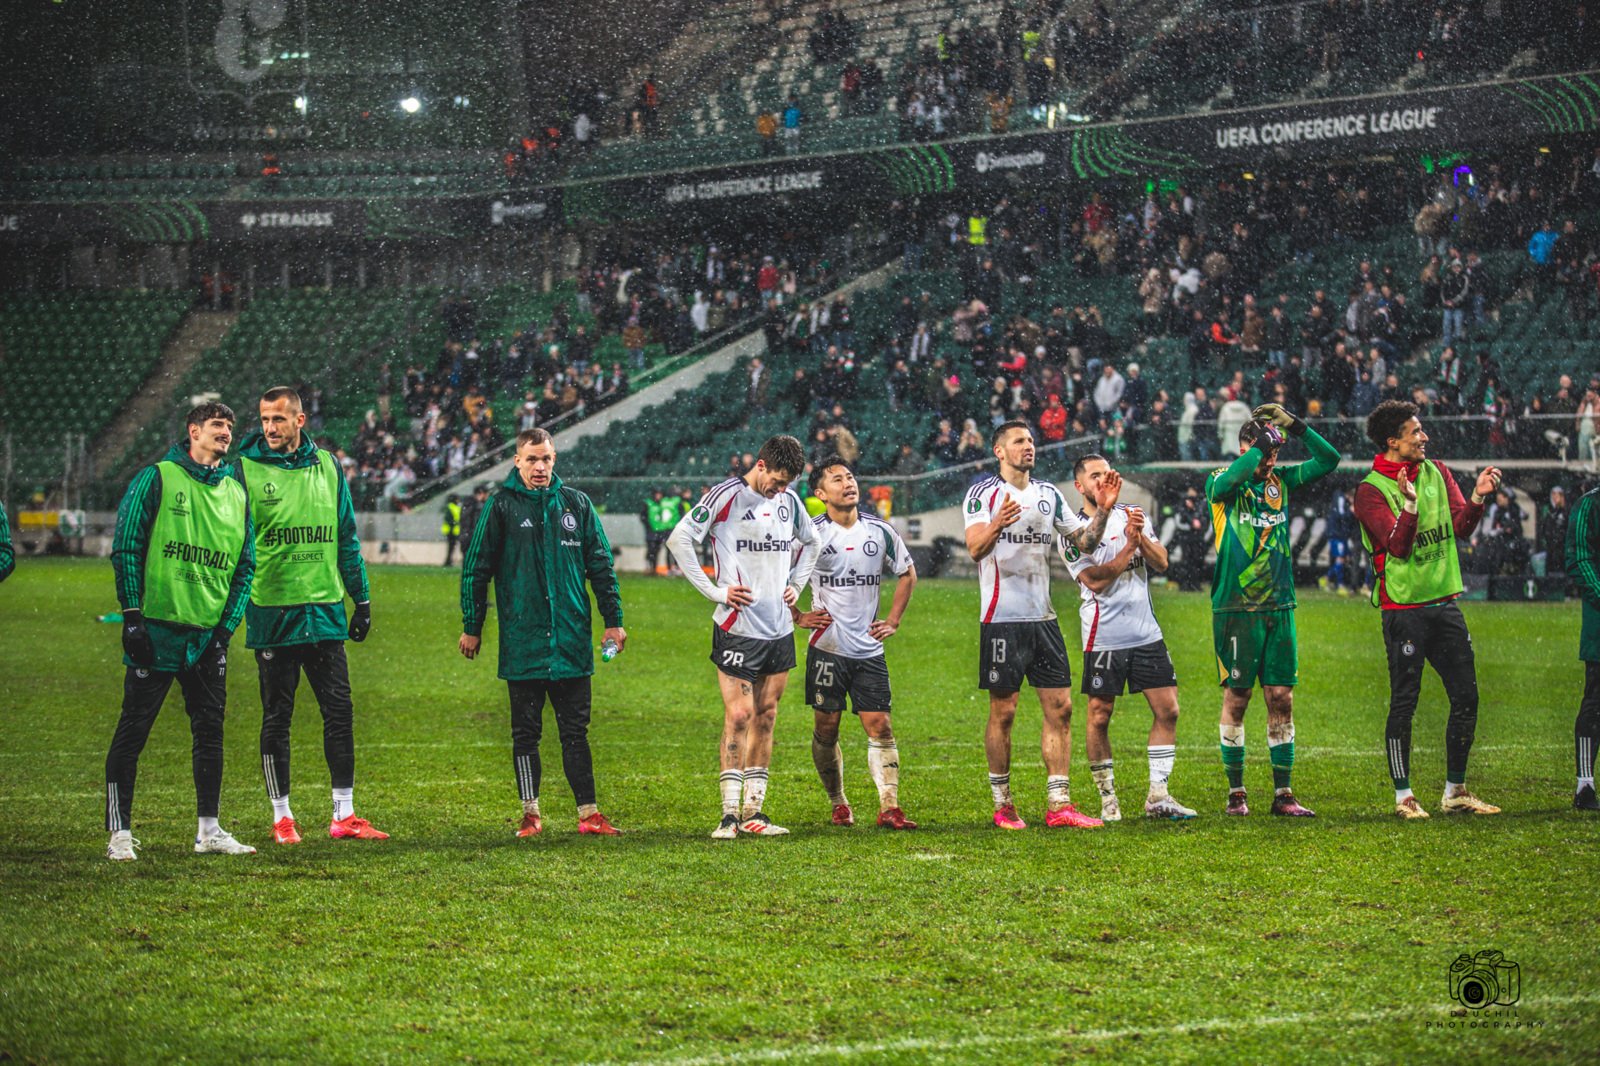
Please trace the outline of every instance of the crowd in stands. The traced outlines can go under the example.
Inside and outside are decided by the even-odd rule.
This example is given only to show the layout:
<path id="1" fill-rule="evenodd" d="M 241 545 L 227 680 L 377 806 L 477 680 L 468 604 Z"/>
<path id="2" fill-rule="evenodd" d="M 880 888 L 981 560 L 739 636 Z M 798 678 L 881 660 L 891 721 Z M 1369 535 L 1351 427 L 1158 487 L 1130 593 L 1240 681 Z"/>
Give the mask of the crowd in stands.
<path id="1" fill-rule="evenodd" d="M 1017 109 L 1029 109 L 1037 122 L 1051 104 L 1100 120 L 1130 113 L 1169 112 L 1215 99 L 1237 107 L 1343 86 L 1372 91 L 1395 85 L 1417 86 L 1495 76 L 1516 58 L 1542 70 L 1574 68 L 1600 54 L 1600 32 L 1584 4 L 1562 5 L 1543 13 L 1535 5 L 1484 4 L 1469 0 L 1420 5 L 1396 0 L 1313 0 L 1291 5 L 1206 6 L 1194 17 L 1164 20 L 1139 44 L 1103 0 L 1084 11 L 1053 0 L 1004 3 L 991 23 L 958 16 L 900 61 L 873 54 L 847 13 L 824 3 L 808 35 L 809 58 L 837 73 L 837 117 L 855 118 L 893 111 L 901 140 L 929 140 L 964 134 L 1008 132 Z M 567 144 L 583 149 L 607 137 L 657 136 L 666 87 L 652 73 L 613 100 L 592 77 L 570 89 L 563 120 L 547 122 L 509 148 L 505 163 L 512 174 L 530 174 Z M 826 117 L 812 114 L 793 95 L 759 102 L 753 129 L 764 154 L 803 150 L 802 129 Z M 780 16 L 794 6 L 773 3 Z"/>
<path id="2" fill-rule="evenodd" d="M 1599 274 L 1592 234 L 1577 221 L 1600 202 L 1600 175 L 1535 154 L 1487 162 L 1473 176 L 1350 171 L 1223 181 L 1120 199 L 1110 192 L 1092 192 L 1082 203 L 1060 206 L 1052 228 L 1046 205 L 1005 201 L 978 207 L 983 245 L 959 247 L 971 220 L 954 215 L 931 243 L 959 248 L 962 299 L 953 310 L 905 300 L 884 353 L 892 370 L 890 404 L 915 396 L 948 423 L 927 451 L 937 461 L 953 460 L 962 428 L 1020 417 L 1036 423 L 1045 441 L 1088 433 L 1102 435 L 1113 454 L 1127 453 L 1136 437 L 1148 437 L 1151 458 L 1209 460 L 1230 452 L 1233 435 L 1255 404 L 1275 400 L 1317 417 L 1361 418 L 1383 399 L 1401 395 L 1421 403 L 1427 416 L 1488 415 L 1493 455 L 1542 454 L 1550 446 L 1537 423 L 1519 432 L 1517 422 L 1538 415 L 1561 415 L 1560 435 L 1576 434 L 1592 454 L 1600 382 L 1576 367 L 1550 392 L 1517 397 L 1487 345 L 1474 343 L 1502 300 L 1519 290 L 1537 295 L 1561 290 L 1579 320 L 1593 315 Z M 1125 278 L 1141 316 L 1132 323 L 1107 323 L 1100 306 L 1053 303 L 1037 287 L 1056 256 L 1080 279 Z M 1137 353 L 1168 338 L 1184 347 L 1187 362 L 1152 381 Z M 1310 266 L 1317 258 L 1338 283 L 1294 291 L 1275 266 L 1288 261 Z M 1383 261 L 1354 257 L 1350 250 L 1407 228 L 1417 235 Z M 944 337 L 957 343 L 959 367 L 929 355 Z M 1437 360 L 1415 349 L 1436 336 L 1443 342 Z"/>
<path id="3" fill-rule="evenodd" d="M 674 356 L 735 325 L 760 317 L 770 336 L 804 339 L 829 326 L 830 307 L 801 299 L 835 273 L 822 244 L 808 239 L 749 238 L 739 244 L 676 244 L 636 248 L 606 256 L 581 274 L 573 300 L 556 306 L 546 319 L 501 324 L 499 330 L 481 331 L 474 301 L 464 294 L 443 301 L 437 315 L 444 339 L 433 360 L 400 368 L 386 363 L 379 372 L 376 407 L 368 411 L 344 456 L 358 507 L 403 511 L 416 484 L 481 465 L 522 429 L 559 425 L 600 411 L 629 395 L 633 376 L 646 368 L 647 351 Z M 606 338 L 619 339 L 624 358 L 608 362 L 596 357 Z"/>

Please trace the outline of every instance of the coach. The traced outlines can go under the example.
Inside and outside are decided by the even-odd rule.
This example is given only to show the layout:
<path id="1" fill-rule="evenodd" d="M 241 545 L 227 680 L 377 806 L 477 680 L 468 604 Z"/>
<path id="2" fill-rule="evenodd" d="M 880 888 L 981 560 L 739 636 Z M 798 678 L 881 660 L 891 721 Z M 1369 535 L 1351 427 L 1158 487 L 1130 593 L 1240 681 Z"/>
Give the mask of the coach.
<path id="1" fill-rule="evenodd" d="M 495 583 L 499 644 L 499 676 L 509 687 L 514 764 L 524 814 L 517 836 L 528 837 L 543 831 L 538 799 L 541 771 L 539 748 L 544 704 L 547 696 L 554 709 L 562 750 L 563 769 L 578 806 L 579 833 L 613 835 L 618 832 L 598 810 L 587 730 L 591 714 L 592 625 L 588 587 L 592 587 L 606 626 L 603 639 L 623 649 L 627 639 L 611 548 L 592 503 L 583 492 L 565 486 L 553 472 L 556 454 L 550 433 L 534 427 L 517 436 L 513 471 L 482 511 L 464 552 L 461 588 L 463 631 L 457 647 L 465 658 L 474 660 L 479 652 L 490 580 Z"/>
<path id="2" fill-rule="evenodd" d="M 1497 815 L 1499 808 L 1479 800 L 1465 788 L 1465 776 L 1475 732 L 1479 699 L 1473 648 L 1464 616 L 1455 601 L 1463 591 L 1457 540 L 1473 531 L 1482 518 L 1484 501 L 1500 485 L 1500 471 L 1491 465 L 1478 474 L 1469 503 L 1446 468 L 1426 456 L 1428 441 L 1414 404 L 1393 399 L 1377 405 L 1366 421 L 1366 436 L 1380 450 L 1369 473 L 1356 490 L 1354 507 L 1376 575 L 1372 603 L 1382 609 L 1382 629 L 1389 666 L 1391 693 L 1385 745 L 1396 794 L 1396 815 L 1411 821 L 1429 817 L 1412 793 L 1409 778 L 1412 727 L 1425 661 L 1437 670 L 1451 705 L 1445 733 L 1447 770 L 1442 812 Z"/>
<path id="3" fill-rule="evenodd" d="M 387 839 L 387 835 L 353 812 L 354 761 L 353 710 L 344 640 L 363 641 L 371 626 L 369 587 L 348 486 L 338 460 L 303 434 L 306 419 L 298 392 L 282 386 L 269 389 L 258 402 L 262 429 L 244 439 L 236 475 L 245 488 L 255 531 L 256 572 L 246 613 L 247 647 L 255 652 L 262 706 L 260 753 L 268 798 L 272 806 L 274 839 L 280 845 L 298 844 L 301 839 L 290 805 L 290 738 L 296 691 L 303 672 L 317 700 L 323 721 L 323 745 L 331 779 L 332 807 L 329 834 L 334 839 Z M 344 601 L 347 592 L 356 606 L 347 623 Z"/>

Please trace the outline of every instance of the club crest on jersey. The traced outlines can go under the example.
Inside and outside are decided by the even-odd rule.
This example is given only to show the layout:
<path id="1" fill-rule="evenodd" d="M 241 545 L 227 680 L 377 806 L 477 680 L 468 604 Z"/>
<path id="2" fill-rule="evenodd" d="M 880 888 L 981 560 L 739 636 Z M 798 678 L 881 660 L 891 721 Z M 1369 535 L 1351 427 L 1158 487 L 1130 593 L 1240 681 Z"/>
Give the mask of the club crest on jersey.
<path id="1" fill-rule="evenodd" d="M 563 514 L 561 521 L 562 527 L 569 532 L 575 531 L 577 526 L 577 522 L 575 517 L 572 513 L 568 512 Z"/>
<path id="2" fill-rule="evenodd" d="M 863 551 L 866 556 L 876 556 L 880 550 L 878 543 L 869 539 L 863 546 Z"/>
<path id="3" fill-rule="evenodd" d="M 1266 488 L 1265 492 L 1268 499 L 1276 501 L 1281 495 L 1279 487 L 1275 482 L 1269 482 Z"/>
<path id="4" fill-rule="evenodd" d="M 1037 506 L 1041 513 L 1048 516 L 1051 512 L 1050 503 L 1042 498 L 1037 502 Z"/>

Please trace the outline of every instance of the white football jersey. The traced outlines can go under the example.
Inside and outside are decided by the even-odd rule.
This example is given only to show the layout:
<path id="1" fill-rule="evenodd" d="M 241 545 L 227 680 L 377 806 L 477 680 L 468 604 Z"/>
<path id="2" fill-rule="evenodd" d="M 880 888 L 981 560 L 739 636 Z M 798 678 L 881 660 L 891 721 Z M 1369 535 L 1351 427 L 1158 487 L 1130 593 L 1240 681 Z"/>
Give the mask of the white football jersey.
<path id="1" fill-rule="evenodd" d="M 792 637 L 794 626 L 782 593 L 790 584 L 802 589 L 810 578 L 818 552 L 816 530 L 799 498 L 789 489 L 769 499 L 751 489 L 742 478 L 732 478 L 712 488 L 690 512 L 679 520 L 667 544 L 684 575 L 709 599 L 718 604 L 713 616 L 714 623 L 730 635 L 768 640 Z M 726 604 L 726 589 L 739 584 L 750 589 L 756 601 L 743 609 Z M 704 574 L 696 547 L 709 536 L 711 540 L 715 577 Z"/>
<path id="2" fill-rule="evenodd" d="M 1119 650 L 1143 646 L 1164 639 L 1154 615 L 1149 590 L 1149 573 L 1142 553 L 1136 550 L 1127 567 L 1103 593 L 1097 595 L 1079 580 L 1081 596 L 1080 623 L 1084 652 Z M 1084 555 L 1063 538 L 1060 552 L 1075 580 L 1088 567 L 1109 564 L 1126 545 L 1128 520 L 1126 506 L 1118 504 L 1108 517 L 1105 533 L 1095 552 Z"/>
<path id="3" fill-rule="evenodd" d="M 992 551 L 979 562 L 980 598 L 980 618 L 982 622 L 1046 621 L 1056 618 L 1049 591 L 1049 558 L 1058 533 L 1074 533 L 1088 523 L 1067 508 L 1060 492 L 1049 482 L 1033 480 L 1020 492 L 995 475 L 975 483 L 967 492 L 963 507 L 966 528 L 991 521 L 1007 495 L 1017 501 L 1023 511 L 1019 519 L 1001 532 Z"/>
<path id="4" fill-rule="evenodd" d="M 884 652 L 882 642 L 868 635 L 869 626 L 878 618 L 881 587 L 888 575 L 900 576 L 912 567 L 911 555 L 896 530 L 881 518 L 863 513 L 849 529 L 839 525 L 823 514 L 813 519 L 821 551 L 811 579 L 813 609 L 825 609 L 834 620 L 828 628 L 813 632 L 809 643 L 818 650 L 849 658 L 863 659 L 881 656 Z"/>

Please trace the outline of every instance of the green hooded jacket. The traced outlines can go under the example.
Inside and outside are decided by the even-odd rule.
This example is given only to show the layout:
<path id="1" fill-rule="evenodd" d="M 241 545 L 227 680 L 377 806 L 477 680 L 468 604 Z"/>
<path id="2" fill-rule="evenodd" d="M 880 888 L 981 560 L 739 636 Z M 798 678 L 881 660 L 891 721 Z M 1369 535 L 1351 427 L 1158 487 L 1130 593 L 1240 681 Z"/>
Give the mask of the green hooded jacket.
<path id="1" fill-rule="evenodd" d="M 119 505 L 111 552 L 118 601 L 123 610 L 143 609 L 145 598 L 145 569 L 150 537 L 162 499 L 162 475 L 158 464 L 152 464 L 138 471 Z M 156 653 L 155 670 L 175 673 L 198 662 L 213 635 L 229 640 L 242 620 L 254 572 L 254 528 L 246 509 L 244 538 L 221 617 L 214 629 L 201 629 L 149 618 L 145 619 Z M 173 444 L 164 459 L 178 465 L 192 480 L 212 487 L 232 475 L 231 465 L 225 462 L 211 468 L 203 467 L 189 456 L 187 441 Z M 124 665 L 136 665 L 124 655 Z"/>
<path id="2" fill-rule="evenodd" d="M 14 570 L 14 552 L 9 531 L 8 519 L 4 503 L 0 500 L 0 581 L 4 581 Z"/>
<path id="3" fill-rule="evenodd" d="M 1565 556 L 1568 572 L 1577 587 L 1581 600 L 1581 620 L 1579 658 L 1587 662 L 1600 661 L 1600 487 L 1581 496 L 1571 513 L 1568 527 Z"/>
<path id="4" fill-rule="evenodd" d="M 495 582 L 499 656 L 498 676 L 505 681 L 560 680 L 591 675 L 594 670 L 590 586 L 607 628 L 623 626 L 623 612 L 610 544 L 589 497 L 553 476 L 547 489 L 528 489 L 514 468 L 500 489 L 483 507 L 464 556 L 461 587 L 463 633 L 480 637 L 485 621 L 489 583 Z"/>
<path id="5" fill-rule="evenodd" d="M 241 443 L 240 456 L 260 464 L 295 470 L 328 461 L 338 473 L 337 526 L 337 567 L 345 591 L 354 603 L 369 602 L 370 592 L 349 488 L 335 455 L 317 447 L 310 437 L 302 434 L 301 446 L 289 454 L 271 451 L 260 431 L 249 433 Z M 246 610 L 246 645 L 250 650 L 347 639 L 348 625 L 343 599 L 337 602 L 300 604 L 292 606 L 260 606 L 251 601 Z M 233 474 L 250 493 L 243 463 L 234 465 Z"/>

